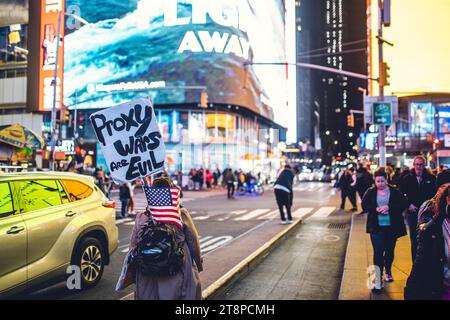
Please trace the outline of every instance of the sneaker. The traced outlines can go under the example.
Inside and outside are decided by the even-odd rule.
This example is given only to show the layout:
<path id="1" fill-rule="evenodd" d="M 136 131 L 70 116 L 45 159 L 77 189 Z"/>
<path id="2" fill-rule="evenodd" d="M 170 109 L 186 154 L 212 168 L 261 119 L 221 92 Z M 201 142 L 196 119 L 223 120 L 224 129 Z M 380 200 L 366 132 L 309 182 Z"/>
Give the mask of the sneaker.
<path id="1" fill-rule="evenodd" d="M 287 221 L 283 220 L 279 223 L 283 225 L 287 224 Z"/>
<path id="2" fill-rule="evenodd" d="M 287 224 L 288 223 L 289 224 L 293 224 L 293 220 L 288 220 Z"/>
<path id="3" fill-rule="evenodd" d="M 352 212 L 356 212 L 358 209 L 355 207 L 351 209 Z"/>
<path id="4" fill-rule="evenodd" d="M 373 281 L 372 284 L 371 291 L 376 294 L 380 293 L 381 292 L 382 292 L 384 286 L 382 278 L 380 282 L 376 281 Z"/>
<path id="5" fill-rule="evenodd" d="M 389 282 L 393 282 L 394 280 L 391 273 L 385 273 L 384 281 Z"/>

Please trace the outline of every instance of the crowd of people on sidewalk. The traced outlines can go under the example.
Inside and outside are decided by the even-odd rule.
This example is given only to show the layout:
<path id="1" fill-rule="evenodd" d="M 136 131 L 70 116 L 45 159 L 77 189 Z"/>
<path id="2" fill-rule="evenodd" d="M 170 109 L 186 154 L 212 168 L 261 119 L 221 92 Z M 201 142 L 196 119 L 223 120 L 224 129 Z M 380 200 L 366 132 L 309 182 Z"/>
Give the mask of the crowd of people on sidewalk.
<path id="1" fill-rule="evenodd" d="M 450 171 L 443 166 L 434 172 L 425 167 L 426 161 L 423 156 L 415 156 L 412 169 L 404 167 L 396 171 L 389 167 L 379 167 L 372 176 L 367 168 L 359 165 L 357 170 L 347 169 L 339 179 L 337 184 L 341 188 L 342 198 L 341 208 L 344 209 L 346 197 L 350 199 L 353 211 L 357 211 L 356 200 L 356 191 L 361 198 L 362 214 L 367 214 L 366 232 L 370 235 L 373 251 L 373 263 L 376 270 L 371 289 L 376 294 L 383 290 L 384 282 L 393 282 L 392 268 L 396 243 L 398 238 L 405 236 L 409 233 L 411 247 L 412 269 L 407 281 L 404 291 L 404 298 L 413 300 L 417 299 L 450 300 L 450 262 L 449 258 L 450 246 Z"/>

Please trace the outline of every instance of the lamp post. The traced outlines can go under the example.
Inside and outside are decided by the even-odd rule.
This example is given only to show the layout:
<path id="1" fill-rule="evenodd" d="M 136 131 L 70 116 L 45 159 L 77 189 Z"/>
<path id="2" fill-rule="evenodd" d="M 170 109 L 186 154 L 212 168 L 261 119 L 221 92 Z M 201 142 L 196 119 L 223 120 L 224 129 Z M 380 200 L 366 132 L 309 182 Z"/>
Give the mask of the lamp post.
<path id="1" fill-rule="evenodd" d="M 89 25 L 89 22 L 82 18 L 74 14 L 68 13 L 64 13 L 61 11 L 59 11 L 58 18 L 57 35 L 56 58 L 55 66 L 54 70 L 53 89 L 53 102 L 51 114 L 51 149 L 50 154 L 49 169 L 52 170 L 54 165 L 55 140 L 55 136 L 56 114 L 56 98 L 57 80 L 57 76 L 59 57 L 59 50 L 61 38 L 60 39 L 62 14 L 72 17 L 86 25 Z M 63 101 L 60 102 L 62 105 Z"/>

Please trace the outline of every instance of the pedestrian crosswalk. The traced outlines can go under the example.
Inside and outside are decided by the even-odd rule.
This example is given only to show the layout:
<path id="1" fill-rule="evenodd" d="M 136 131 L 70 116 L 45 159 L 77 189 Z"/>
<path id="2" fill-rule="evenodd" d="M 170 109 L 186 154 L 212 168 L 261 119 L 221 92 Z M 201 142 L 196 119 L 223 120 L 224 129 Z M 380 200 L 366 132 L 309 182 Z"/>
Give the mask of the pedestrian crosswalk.
<path id="1" fill-rule="evenodd" d="M 221 222 L 226 221 L 237 221 L 266 220 L 270 220 L 279 217 L 279 210 L 275 209 L 263 208 L 264 209 L 244 210 L 234 210 L 228 213 L 217 213 L 219 214 L 208 213 L 204 211 L 198 212 L 194 210 L 190 211 L 193 221 L 206 221 L 204 220 Z M 334 213 L 337 208 L 333 206 L 325 206 L 316 208 L 310 207 L 303 207 L 292 210 L 292 215 L 294 219 L 304 219 L 306 215 L 311 219 L 323 219 L 328 217 Z M 117 225 L 122 224 L 129 226 L 134 225 L 134 220 L 130 218 L 115 221 Z"/>
<path id="2" fill-rule="evenodd" d="M 192 211 L 191 214 L 193 220 L 203 221 L 204 220 L 221 222 L 222 221 L 238 221 L 263 220 L 270 220 L 279 217 L 279 210 L 275 209 L 263 208 L 264 209 L 244 210 L 235 210 L 228 213 L 216 214 L 210 214 L 203 212 Z M 329 217 L 337 208 L 333 206 L 315 207 L 304 207 L 293 210 L 292 215 L 294 219 L 302 219 L 309 214 L 308 218 L 321 219 Z"/>

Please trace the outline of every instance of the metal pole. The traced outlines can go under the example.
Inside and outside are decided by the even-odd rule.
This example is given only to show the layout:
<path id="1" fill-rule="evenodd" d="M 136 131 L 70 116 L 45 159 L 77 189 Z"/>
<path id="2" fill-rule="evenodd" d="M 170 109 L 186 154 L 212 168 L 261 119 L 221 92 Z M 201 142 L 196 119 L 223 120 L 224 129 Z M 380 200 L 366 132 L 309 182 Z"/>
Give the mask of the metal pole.
<path id="1" fill-rule="evenodd" d="M 59 59 L 60 34 L 61 24 L 62 11 L 60 11 L 58 17 L 57 37 L 56 56 L 53 85 L 54 85 L 53 92 L 53 103 L 51 115 L 51 148 L 49 165 L 49 169 L 52 170 L 53 168 L 54 159 L 55 141 L 56 109 L 56 104 L 57 74 Z"/>
<path id="2" fill-rule="evenodd" d="M 378 36 L 379 58 L 379 75 L 380 73 L 380 68 L 382 64 L 383 60 L 383 41 L 382 37 L 383 21 L 383 5 L 382 0 L 378 0 Z M 386 153 L 385 138 L 386 130 L 385 125 L 379 125 L 379 135 L 380 139 L 379 154 L 380 155 L 379 162 L 379 166 L 386 166 Z M 382 102 L 384 98 L 384 89 L 383 85 L 379 80 L 379 101 Z"/>

